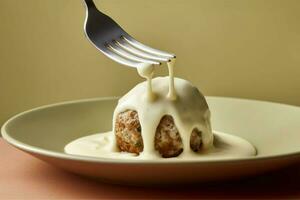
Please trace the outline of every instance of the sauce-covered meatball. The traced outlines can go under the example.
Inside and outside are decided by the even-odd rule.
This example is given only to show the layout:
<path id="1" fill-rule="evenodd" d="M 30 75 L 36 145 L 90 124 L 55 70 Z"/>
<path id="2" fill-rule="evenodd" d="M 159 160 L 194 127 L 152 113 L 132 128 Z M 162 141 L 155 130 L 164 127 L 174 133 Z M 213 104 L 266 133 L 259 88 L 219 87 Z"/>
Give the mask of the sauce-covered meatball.
<path id="1" fill-rule="evenodd" d="M 138 154 L 143 151 L 143 140 L 141 132 L 142 131 L 137 112 L 133 110 L 128 110 L 118 114 L 116 117 L 115 127 L 115 131 L 116 141 L 119 148 L 122 151 Z M 180 134 L 174 122 L 173 116 L 168 115 L 164 115 L 160 121 L 159 125 L 157 126 L 154 140 L 155 148 L 161 155 L 163 157 L 167 158 L 171 157 L 175 157 L 181 154 L 184 148 Z M 202 145 L 202 141 L 201 132 L 196 129 L 194 129 L 191 134 L 190 139 L 190 147 L 193 151 L 197 152 L 201 150 Z"/>

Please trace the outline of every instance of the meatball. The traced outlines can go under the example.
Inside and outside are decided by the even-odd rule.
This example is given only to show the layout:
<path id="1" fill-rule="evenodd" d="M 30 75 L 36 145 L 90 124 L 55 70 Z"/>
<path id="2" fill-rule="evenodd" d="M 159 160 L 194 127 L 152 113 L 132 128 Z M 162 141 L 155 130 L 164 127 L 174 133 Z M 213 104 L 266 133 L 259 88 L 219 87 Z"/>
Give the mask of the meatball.
<path id="1" fill-rule="evenodd" d="M 115 131 L 116 141 L 119 148 L 122 151 L 138 154 L 143 151 L 143 139 L 141 133 L 141 127 L 138 116 L 137 112 L 133 110 L 128 110 L 118 114 L 116 117 L 115 127 Z M 179 155 L 183 152 L 183 145 L 181 137 L 179 132 L 174 122 L 173 116 L 166 115 L 162 117 L 156 131 L 154 141 L 155 148 L 164 158 L 175 157 Z M 201 133 L 198 129 L 194 129 L 191 134 L 190 139 L 190 148 L 195 152 L 200 151 L 202 146 L 202 137 Z"/>
<path id="2" fill-rule="evenodd" d="M 202 146 L 202 132 L 195 128 L 195 130 L 194 128 L 191 134 L 190 141 L 190 148 L 195 152 L 199 152 L 201 150 Z"/>
<path id="3" fill-rule="evenodd" d="M 115 125 L 115 129 L 116 141 L 119 148 L 122 151 L 133 153 L 137 153 L 138 154 L 143 151 L 143 140 L 141 134 L 141 126 L 138 118 L 138 114 L 137 112 L 132 110 L 128 110 L 117 115 Z"/>
<path id="4" fill-rule="evenodd" d="M 166 116 L 163 116 L 156 130 L 155 137 L 155 148 L 162 156 L 166 158 L 171 157 L 175 157 L 181 154 L 183 150 L 183 145 L 182 140 L 178 131 L 176 127 L 172 116 L 168 115 L 164 115 Z"/>

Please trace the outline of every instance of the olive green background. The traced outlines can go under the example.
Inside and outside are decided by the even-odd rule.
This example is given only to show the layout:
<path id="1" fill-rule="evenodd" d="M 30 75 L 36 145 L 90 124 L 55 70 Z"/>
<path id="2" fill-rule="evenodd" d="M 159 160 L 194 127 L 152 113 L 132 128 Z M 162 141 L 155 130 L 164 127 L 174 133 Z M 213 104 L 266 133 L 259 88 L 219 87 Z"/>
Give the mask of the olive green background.
<path id="1" fill-rule="evenodd" d="M 291 104 L 300 105 L 300 1 L 295 0 L 134 0 L 96 0 L 98 7 L 119 22 L 127 31 L 139 40 L 154 47 L 176 53 L 178 57 L 177 65 L 175 71 L 178 76 L 189 80 L 198 86 L 206 95 L 229 96 L 267 100 Z M 0 125 L 11 116 L 19 112 L 38 106 L 61 101 L 102 96 L 120 96 L 141 80 L 134 69 L 121 66 L 105 57 L 92 46 L 85 38 L 83 32 L 83 25 L 85 13 L 82 2 L 78 0 L 0 0 Z M 157 74 L 166 74 L 166 67 L 162 66 L 157 70 Z"/>

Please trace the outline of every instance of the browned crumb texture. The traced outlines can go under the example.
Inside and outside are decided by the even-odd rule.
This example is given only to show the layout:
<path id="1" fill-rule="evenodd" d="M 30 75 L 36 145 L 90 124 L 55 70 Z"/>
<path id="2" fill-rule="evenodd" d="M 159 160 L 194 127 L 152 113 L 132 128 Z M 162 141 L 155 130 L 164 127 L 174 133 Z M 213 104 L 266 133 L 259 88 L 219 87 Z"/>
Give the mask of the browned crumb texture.
<path id="1" fill-rule="evenodd" d="M 175 157 L 181 154 L 183 150 L 183 147 L 182 140 L 178 131 L 176 127 L 172 116 L 168 115 L 165 115 L 161 120 L 156 130 L 155 139 L 155 148 L 162 156 L 166 158 L 171 157 Z"/>
<path id="2" fill-rule="evenodd" d="M 138 154 L 143 151 L 143 141 L 141 133 L 141 127 L 138 116 L 137 112 L 133 110 L 128 110 L 117 115 L 115 125 L 115 132 L 117 144 L 121 151 L 129 152 Z M 174 122 L 173 117 L 169 115 L 165 115 L 161 120 L 157 128 L 154 140 L 155 144 L 155 148 L 162 156 L 166 158 L 171 157 L 175 157 L 181 154 L 183 150 L 183 145 L 182 140 Z M 190 147 L 193 151 L 197 152 L 201 150 L 202 144 L 202 133 L 196 129 L 194 129 L 191 134 L 190 141 Z"/>
<path id="3" fill-rule="evenodd" d="M 132 110 L 128 110 L 117 115 L 115 126 L 115 129 L 116 141 L 119 148 L 122 151 L 133 153 L 137 153 L 137 154 L 143 151 L 143 140 L 141 134 L 141 128 L 137 112 Z"/>
<path id="4" fill-rule="evenodd" d="M 195 128 L 195 130 L 194 128 L 191 134 L 190 141 L 190 148 L 195 152 L 199 152 L 201 150 L 202 146 L 202 132 Z"/>

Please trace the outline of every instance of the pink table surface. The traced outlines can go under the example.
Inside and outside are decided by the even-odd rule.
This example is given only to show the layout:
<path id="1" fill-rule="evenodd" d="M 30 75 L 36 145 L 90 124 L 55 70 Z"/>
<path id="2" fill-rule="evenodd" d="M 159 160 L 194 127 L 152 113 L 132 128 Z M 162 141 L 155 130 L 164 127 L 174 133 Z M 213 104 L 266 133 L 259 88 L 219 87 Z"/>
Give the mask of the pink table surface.
<path id="1" fill-rule="evenodd" d="M 255 198 L 280 198 L 284 199 L 291 198 L 295 198 L 300 199 L 300 162 L 288 168 L 261 176 L 240 181 L 219 183 L 204 185 L 206 184 L 199 184 L 182 186 L 162 187 L 136 187 L 107 184 L 69 173 L 49 165 L 9 145 L 2 139 L 0 139 L 0 151 L 1 155 L 0 170 L 0 199 L 175 199 L 224 198 L 228 199 Z"/>

